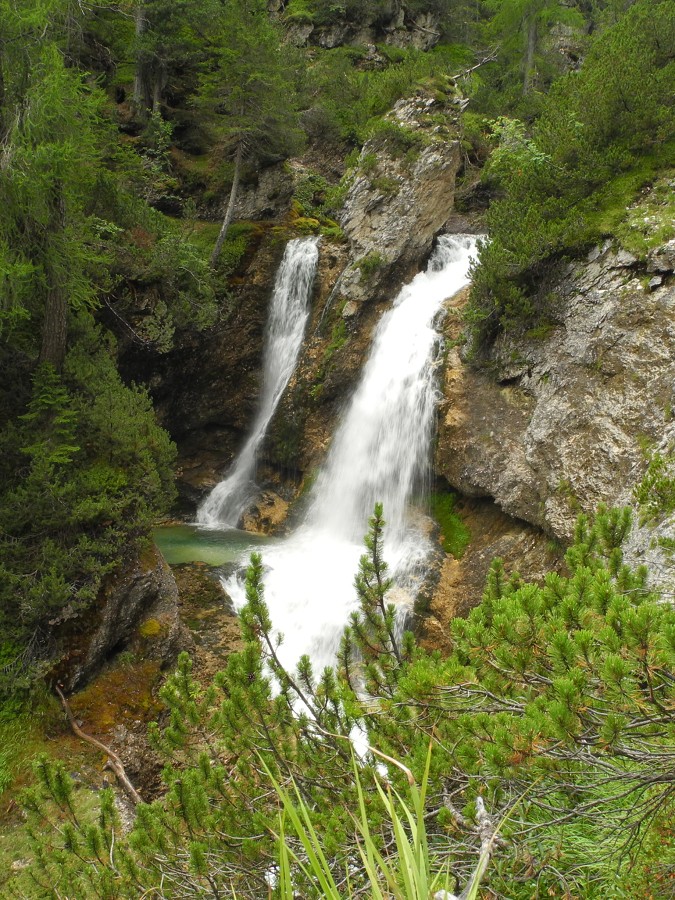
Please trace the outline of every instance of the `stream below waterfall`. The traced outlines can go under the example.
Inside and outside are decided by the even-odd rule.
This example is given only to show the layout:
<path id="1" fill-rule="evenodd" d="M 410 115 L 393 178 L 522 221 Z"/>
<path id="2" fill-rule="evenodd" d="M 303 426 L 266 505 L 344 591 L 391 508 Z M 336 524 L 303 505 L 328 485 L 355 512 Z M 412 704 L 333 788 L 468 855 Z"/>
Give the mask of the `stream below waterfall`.
<path id="1" fill-rule="evenodd" d="M 310 654 L 316 673 L 334 663 L 342 632 L 351 612 L 359 608 L 353 583 L 364 548 L 363 540 L 375 502 L 382 502 L 386 522 L 384 552 L 394 584 L 389 597 L 403 613 L 411 607 L 422 579 L 430 545 L 419 513 L 410 508 L 411 497 L 423 495 L 430 473 L 430 451 L 438 392 L 436 376 L 441 338 L 436 329 L 444 302 L 468 283 L 468 269 L 475 252 L 475 236 L 441 236 L 427 268 L 403 288 L 375 329 L 371 350 L 360 381 L 340 420 L 326 461 L 313 488 L 304 520 L 289 537 L 268 542 L 262 549 L 258 537 L 231 529 L 216 531 L 228 520 L 206 501 L 198 515 L 203 526 L 175 538 L 175 544 L 205 540 L 211 546 L 199 555 L 192 546 L 186 555 L 219 565 L 236 556 L 241 568 L 220 580 L 238 609 L 245 603 L 243 568 L 252 549 L 263 550 L 265 597 L 275 629 L 283 638 L 278 657 L 291 669 L 303 654 Z M 247 445 L 262 441 L 256 425 Z M 173 540 L 165 528 L 160 547 Z M 254 466 L 246 461 L 249 485 Z M 239 470 L 239 460 L 234 461 L 230 477 Z M 175 560 L 179 554 L 175 546 L 170 554 Z M 269 417 L 261 412 L 256 423 Z M 216 549 L 220 540 L 222 555 Z"/>

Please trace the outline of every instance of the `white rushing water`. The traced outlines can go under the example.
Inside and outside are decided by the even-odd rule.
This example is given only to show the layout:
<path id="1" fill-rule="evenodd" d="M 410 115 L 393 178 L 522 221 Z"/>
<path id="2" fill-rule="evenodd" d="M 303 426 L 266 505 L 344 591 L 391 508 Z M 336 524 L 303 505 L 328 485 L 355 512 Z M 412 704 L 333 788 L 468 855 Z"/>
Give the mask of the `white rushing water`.
<path id="1" fill-rule="evenodd" d="M 384 553 L 395 581 L 390 600 L 408 606 L 414 597 L 415 582 L 429 548 L 428 540 L 416 526 L 408 508 L 412 493 L 421 487 L 428 470 L 437 391 L 434 371 L 440 337 L 435 328 L 443 302 L 468 283 L 468 267 L 475 250 L 474 236 L 442 236 L 426 271 L 417 275 L 400 293 L 378 325 L 362 378 L 341 420 L 325 465 L 316 482 L 304 523 L 284 542 L 263 552 L 265 596 L 274 626 L 285 637 L 278 653 L 285 666 L 292 668 L 303 653 L 311 656 L 315 672 L 334 663 L 340 639 L 350 613 L 359 607 L 353 584 L 374 504 L 382 501 L 386 523 Z M 233 576 L 222 582 L 238 608 L 245 602 L 241 576 Z"/>
<path id="2" fill-rule="evenodd" d="M 216 486 L 198 510 L 197 519 L 199 524 L 209 526 L 236 525 L 257 491 L 254 483 L 257 454 L 275 410 L 296 366 L 309 313 L 309 302 L 318 263 L 318 237 L 291 240 L 287 245 L 276 279 L 272 297 L 263 353 L 263 385 L 258 411 L 246 443 L 232 465 L 225 479 Z"/>

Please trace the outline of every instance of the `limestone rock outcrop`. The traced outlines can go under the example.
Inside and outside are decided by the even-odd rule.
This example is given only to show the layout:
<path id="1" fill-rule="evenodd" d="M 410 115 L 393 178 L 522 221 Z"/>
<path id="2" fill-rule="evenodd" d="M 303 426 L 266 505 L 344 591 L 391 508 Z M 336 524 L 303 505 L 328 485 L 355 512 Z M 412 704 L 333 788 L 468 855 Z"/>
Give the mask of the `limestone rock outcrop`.
<path id="1" fill-rule="evenodd" d="M 670 244 L 651 253 L 647 264 L 608 242 L 592 251 L 585 260 L 559 267 L 544 287 L 552 319 L 524 333 L 501 335 L 482 369 L 464 364 L 456 347 L 449 352 L 436 458 L 437 471 L 466 496 L 491 496 L 507 514 L 534 524 L 564 542 L 570 541 L 578 513 L 595 511 L 599 503 L 620 504 L 632 501 L 634 489 L 644 476 L 651 448 L 667 443 L 675 395 L 675 289 Z M 658 265 L 664 276 L 662 283 L 649 287 L 649 273 Z M 645 531 L 642 544 L 653 541 Z M 641 556 L 636 544 L 631 553 Z"/>
<path id="2" fill-rule="evenodd" d="M 59 665 L 58 675 L 69 690 L 80 688 L 90 680 L 114 654 L 124 650 L 134 653 L 145 661 L 155 660 L 161 665 L 172 663 L 186 638 L 178 616 L 178 590 L 170 568 L 156 548 L 152 545 L 141 557 L 133 560 L 119 573 L 110 577 L 104 585 L 96 603 L 83 619 L 74 619 L 74 629 L 65 627 L 59 639 L 65 653 Z"/>
<path id="3" fill-rule="evenodd" d="M 313 45 L 329 49 L 345 45 L 364 46 L 378 44 L 385 44 L 398 47 L 425 50 L 432 48 L 442 36 L 438 26 L 438 18 L 431 12 L 414 14 L 399 0 L 387 0 L 371 10 L 360 8 L 357 15 L 345 11 L 331 22 L 318 22 L 308 17 L 296 17 L 292 19 L 283 19 L 289 41 L 297 46 Z M 282 15 L 284 4 L 276 0 L 270 0 L 268 6 L 273 14 Z"/>
<path id="4" fill-rule="evenodd" d="M 456 176 L 460 162 L 459 140 L 449 132 L 447 124 L 440 124 L 436 118 L 452 114 L 452 99 L 441 100 L 422 92 L 413 98 L 398 101 L 388 119 L 394 126 L 390 135 L 375 136 L 363 146 L 358 170 L 347 195 L 341 217 L 341 223 L 357 261 L 369 254 L 377 254 L 382 257 L 382 264 L 397 262 L 401 265 L 417 263 L 429 250 L 432 240 L 446 221 L 453 208 Z M 396 128 L 403 129 L 399 137 Z"/>

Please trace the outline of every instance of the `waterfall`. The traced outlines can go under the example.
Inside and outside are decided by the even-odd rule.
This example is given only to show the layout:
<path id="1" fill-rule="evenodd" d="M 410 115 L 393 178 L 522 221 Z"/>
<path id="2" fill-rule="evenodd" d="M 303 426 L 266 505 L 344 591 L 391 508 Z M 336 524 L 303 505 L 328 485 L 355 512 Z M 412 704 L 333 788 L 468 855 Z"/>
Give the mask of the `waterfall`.
<path id="1" fill-rule="evenodd" d="M 286 541 L 265 551 L 265 595 L 274 626 L 284 638 L 279 654 L 283 664 L 292 668 L 303 653 L 310 654 L 316 671 L 334 663 L 341 635 L 350 613 L 359 607 L 353 582 L 364 547 L 363 542 L 375 501 L 383 502 L 386 522 L 384 553 L 395 581 L 390 600 L 408 607 L 414 598 L 415 580 L 430 546 L 408 510 L 410 498 L 428 470 L 436 400 L 435 364 L 440 337 L 434 326 L 444 301 L 468 283 L 468 267 L 475 250 L 474 236 L 442 236 L 426 271 L 417 275 L 400 293 L 378 325 L 362 378 L 340 422 L 325 465 L 316 482 L 305 521 Z M 239 608 L 245 601 L 241 577 L 233 576 L 222 583 Z"/>
<path id="2" fill-rule="evenodd" d="M 198 510 L 197 520 L 199 524 L 209 526 L 227 525 L 236 527 L 243 513 L 255 496 L 256 487 L 254 482 L 257 454 L 279 401 L 295 369 L 309 313 L 309 303 L 318 261 L 318 238 L 293 239 L 288 243 L 277 275 L 271 302 L 263 353 L 263 386 L 258 410 L 249 437 L 224 479 L 212 491 Z"/>

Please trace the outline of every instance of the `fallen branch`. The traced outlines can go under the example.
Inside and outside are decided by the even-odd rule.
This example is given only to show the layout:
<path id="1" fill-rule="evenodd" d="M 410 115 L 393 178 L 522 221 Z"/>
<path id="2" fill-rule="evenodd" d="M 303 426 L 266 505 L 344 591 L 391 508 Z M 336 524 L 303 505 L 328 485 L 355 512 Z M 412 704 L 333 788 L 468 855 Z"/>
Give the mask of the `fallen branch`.
<path id="1" fill-rule="evenodd" d="M 433 30 L 421 25 L 417 22 L 415 20 L 411 20 L 413 27 L 419 31 L 429 34 L 436 37 L 440 37 L 441 33 L 437 31 Z"/>
<path id="2" fill-rule="evenodd" d="M 110 311 L 129 331 L 133 339 L 143 346 L 151 346 L 154 342 L 145 339 L 139 335 L 125 318 L 118 313 L 105 296 L 104 295 L 103 300 L 106 306 Z"/>
<path id="3" fill-rule="evenodd" d="M 82 731 L 75 720 L 69 705 L 58 684 L 55 689 L 63 707 L 72 730 L 79 738 L 105 753 L 109 759 L 106 766 L 113 771 L 129 799 L 135 806 L 143 800 L 127 776 L 123 763 L 117 754 L 101 742 Z"/>
<path id="4" fill-rule="evenodd" d="M 487 55 L 482 58 L 479 62 L 471 67 L 451 76 L 452 80 L 457 80 L 466 77 L 474 71 L 489 62 L 496 61 L 499 47 L 489 51 L 488 51 Z"/>

